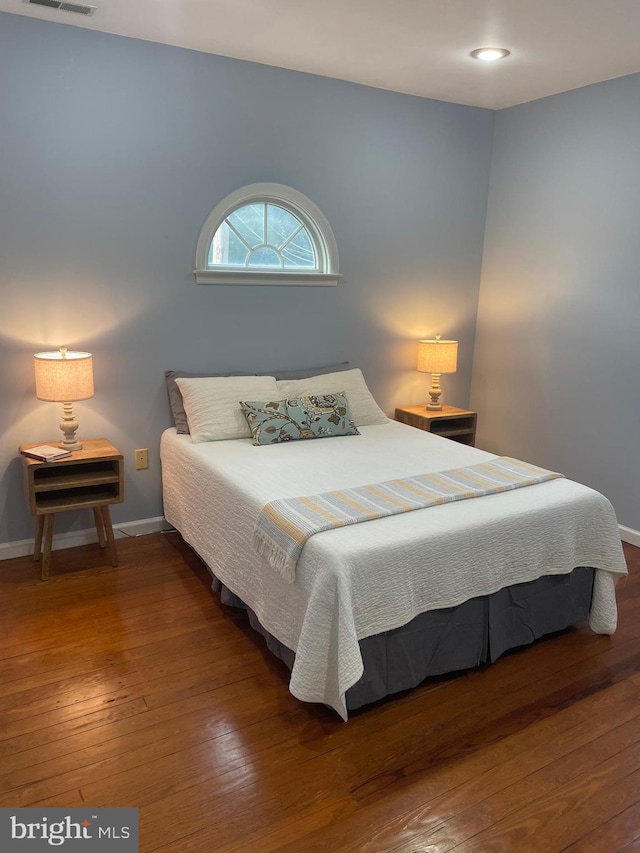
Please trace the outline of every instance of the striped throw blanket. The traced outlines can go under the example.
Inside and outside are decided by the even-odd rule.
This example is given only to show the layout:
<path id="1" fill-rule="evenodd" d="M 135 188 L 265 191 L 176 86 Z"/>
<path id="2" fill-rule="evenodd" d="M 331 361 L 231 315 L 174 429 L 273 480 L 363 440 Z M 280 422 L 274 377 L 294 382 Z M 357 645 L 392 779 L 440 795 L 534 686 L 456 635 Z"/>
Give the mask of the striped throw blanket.
<path id="1" fill-rule="evenodd" d="M 507 457 L 501 457 L 488 462 L 446 471 L 387 481 L 382 483 L 323 493 L 314 496 L 275 500 L 265 505 L 258 518 L 254 531 L 254 546 L 287 581 L 294 582 L 297 562 L 309 537 L 318 532 L 414 510 L 507 491 L 561 477 L 562 475 Z"/>

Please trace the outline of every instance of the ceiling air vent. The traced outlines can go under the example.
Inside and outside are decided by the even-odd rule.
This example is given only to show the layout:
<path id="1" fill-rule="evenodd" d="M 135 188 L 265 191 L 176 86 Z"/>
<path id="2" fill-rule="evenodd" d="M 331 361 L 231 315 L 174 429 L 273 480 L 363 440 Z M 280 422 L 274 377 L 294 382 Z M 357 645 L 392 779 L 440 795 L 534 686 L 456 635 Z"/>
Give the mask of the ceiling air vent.
<path id="1" fill-rule="evenodd" d="M 97 7 L 91 5 L 80 3 L 64 2 L 64 0 L 22 0 L 25 3 L 71 12 L 88 16 L 93 15 Z"/>

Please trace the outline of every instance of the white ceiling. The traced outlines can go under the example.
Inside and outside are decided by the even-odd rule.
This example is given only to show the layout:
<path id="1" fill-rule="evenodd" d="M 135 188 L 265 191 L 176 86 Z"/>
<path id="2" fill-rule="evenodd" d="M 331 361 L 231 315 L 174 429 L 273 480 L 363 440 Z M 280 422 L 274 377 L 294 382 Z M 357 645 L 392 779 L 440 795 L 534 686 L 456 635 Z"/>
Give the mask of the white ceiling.
<path id="1" fill-rule="evenodd" d="M 313 73 L 429 98 L 498 109 L 590 84 L 640 71 L 640 0 L 391 0 L 211 0 L 87 0 L 99 10 L 91 17 L 26 4 L 19 0 L 0 0 L 2 11 Z M 493 64 L 470 59 L 469 51 L 482 46 L 507 47 L 512 56 Z"/>

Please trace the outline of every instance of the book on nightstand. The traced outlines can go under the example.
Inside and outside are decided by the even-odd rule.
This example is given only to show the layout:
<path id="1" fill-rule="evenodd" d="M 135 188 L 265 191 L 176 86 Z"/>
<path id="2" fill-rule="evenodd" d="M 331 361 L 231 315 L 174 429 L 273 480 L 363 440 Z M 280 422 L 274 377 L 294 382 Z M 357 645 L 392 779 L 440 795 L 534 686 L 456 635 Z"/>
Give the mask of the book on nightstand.
<path id="1" fill-rule="evenodd" d="M 53 461 L 71 456 L 71 452 L 55 446 L 49 445 L 39 445 L 21 451 L 23 455 L 37 460 L 46 462 Z"/>

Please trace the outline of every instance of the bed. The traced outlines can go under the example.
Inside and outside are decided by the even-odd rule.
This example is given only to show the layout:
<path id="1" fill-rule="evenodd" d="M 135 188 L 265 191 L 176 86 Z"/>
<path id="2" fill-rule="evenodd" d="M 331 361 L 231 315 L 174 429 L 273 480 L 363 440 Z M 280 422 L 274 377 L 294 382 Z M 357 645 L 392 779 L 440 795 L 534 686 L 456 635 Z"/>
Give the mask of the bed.
<path id="1" fill-rule="evenodd" d="M 291 668 L 289 691 L 301 701 L 325 703 L 347 720 L 349 711 L 420 682 L 425 678 L 494 660 L 505 651 L 587 620 L 595 632 L 609 634 L 616 629 L 615 582 L 626 570 L 615 515 L 606 497 L 569 479 L 557 479 L 509 492 L 423 509 L 330 530 L 312 536 L 302 550 L 293 583 L 283 578 L 253 545 L 253 533 L 260 511 L 271 501 L 469 466 L 496 458 L 491 454 L 391 421 L 358 426 L 359 434 L 312 441 L 289 441 L 256 448 L 249 437 L 194 442 L 193 437 L 168 428 L 160 439 L 165 517 L 202 558 L 225 602 L 248 609 L 252 625 L 266 637 L 270 649 Z"/>
<path id="2" fill-rule="evenodd" d="M 192 433 L 173 427 L 162 433 L 161 452 L 165 518 L 201 556 L 225 602 L 248 610 L 252 626 L 266 637 L 269 648 L 291 669 L 290 690 L 301 701 L 325 703 L 346 719 L 349 711 L 419 683 L 426 678 L 495 660 L 507 650 L 587 620 L 595 632 L 609 634 L 616 629 L 615 582 L 627 570 L 611 503 L 598 492 L 563 478 L 512 491 L 405 513 L 317 533 L 303 547 L 293 581 L 282 576 L 256 549 L 253 539 L 257 519 L 266 504 L 275 500 L 378 483 L 415 474 L 459 469 L 497 458 L 493 455 L 386 419 L 369 394 L 360 371 L 348 371 L 309 381 L 263 378 L 179 380 L 191 404 L 187 414 Z M 310 441 L 289 441 L 255 447 L 237 402 L 251 390 L 265 397 L 339 385 L 349 387 L 357 433 Z"/>

